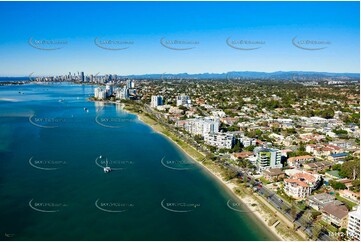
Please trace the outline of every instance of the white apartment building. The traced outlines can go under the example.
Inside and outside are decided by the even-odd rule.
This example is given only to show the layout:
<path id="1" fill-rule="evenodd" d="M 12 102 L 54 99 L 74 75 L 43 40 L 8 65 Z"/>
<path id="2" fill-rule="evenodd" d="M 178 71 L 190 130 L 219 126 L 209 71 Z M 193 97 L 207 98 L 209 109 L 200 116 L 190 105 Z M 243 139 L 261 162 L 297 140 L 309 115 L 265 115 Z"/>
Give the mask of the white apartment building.
<path id="1" fill-rule="evenodd" d="M 360 241 L 360 224 L 361 210 L 360 205 L 357 209 L 357 210 L 349 212 L 348 216 L 347 235 L 349 238 L 349 239 L 353 240 Z"/>
<path id="2" fill-rule="evenodd" d="M 313 174 L 306 172 L 299 172 L 301 173 L 296 173 L 292 175 L 289 179 L 284 179 L 284 190 L 286 194 L 294 198 L 303 198 L 308 197 L 311 193 L 318 185 L 321 181 L 321 176 L 318 174 Z"/>
<path id="3" fill-rule="evenodd" d="M 294 198 L 304 198 L 310 195 L 312 191 L 311 187 L 307 185 L 308 184 L 304 182 L 296 179 L 284 179 L 284 190 L 286 194 Z"/>
<path id="4" fill-rule="evenodd" d="M 258 172 L 268 169 L 273 168 L 282 168 L 281 157 L 281 150 L 261 147 L 257 147 L 254 151 L 256 158 L 256 165 Z"/>
<path id="5" fill-rule="evenodd" d="M 200 135 L 204 137 L 206 134 L 213 133 L 217 133 L 219 129 L 219 119 L 215 118 L 205 117 L 207 118 L 199 118 L 184 120 L 178 122 L 176 126 L 182 127 L 188 132 L 192 134 L 193 135 Z"/>
<path id="6" fill-rule="evenodd" d="M 230 149 L 233 147 L 234 141 L 234 135 L 229 133 L 223 133 L 217 132 L 219 133 L 210 133 L 205 135 L 204 137 L 205 143 L 209 145 L 214 146 L 221 149 L 223 148 Z"/>
<path id="7" fill-rule="evenodd" d="M 94 97 L 97 99 L 102 100 L 106 99 L 106 91 L 101 88 L 102 87 L 98 87 L 94 89 Z"/>
<path id="8" fill-rule="evenodd" d="M 113 93 L 114 89 L 112 84 L 106 84 L 106 90 L 105 88 L 107 97 L 111 96 Z"/>
<path id="9" fill-rule="evenodd" d="M 151 104 L 150 104 L 152 108 L 156 108 L 156 107 L 164 105 L 163 104 L 163 97 L 161 96 L 156 95 L 156 96 L 154 95 L 152 96 L 151 97 Z"/>
<path id="10" fill-rule="evenodd" d="M 117 88 L 115 91 L 116 99 L 128 99 L 129 97 L 128 88 L 124 87 L 125 88 Z"/>
<path id="11" fill-rule="evenodd" d="M 126 87 L 129 89 L 135 88 L 135 84 L 133 80 L 127 80 L 126 83 Z"/>
<path id="12" fill-rule="evenodd" d="M 176 105 L 179 106 L 183 106 L 190 107 L 191 105 L 191 100 L 189 96 L 187 95 L 182 94 L 182 95 L 176 97 Z"/>
<path id="13" fill-rule="evenodd" d="M 244 147 L 255 146 L 256 146 L 256 139 L 247 137 L 240 137 L 239 139 L 241 143 L 242 143 Z"/>

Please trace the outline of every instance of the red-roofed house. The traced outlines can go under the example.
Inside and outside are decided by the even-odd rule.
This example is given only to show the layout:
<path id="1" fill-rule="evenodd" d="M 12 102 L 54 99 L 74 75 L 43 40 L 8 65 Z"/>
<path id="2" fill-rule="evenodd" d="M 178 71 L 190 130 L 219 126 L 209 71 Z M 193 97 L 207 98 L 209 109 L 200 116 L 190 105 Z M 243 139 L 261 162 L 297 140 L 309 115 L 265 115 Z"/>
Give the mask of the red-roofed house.
<path id="1" fill-rule="evenodd" d="M 321 181 L 321 176 L 317 174 L 313 174 L 305 172 L 300 172 L 302 173 L 297 173 L 291 176 L 290 179 L 284 179 L 284 190 L 286 194 L 294 198 L 304 198 L 310 195 L 313 189 L 315 189 Z"/>
<path id="2" fill-rule="evenodd" d="M 316 159 L 312 156 L 308 155 L 303 155 L 305 156 L 300 156 L 292 157 L 288 158 L 287 162 L 289 166 L 295 167 L 299 167 L 302 164 L 308 161 L 313 161 Z"/>

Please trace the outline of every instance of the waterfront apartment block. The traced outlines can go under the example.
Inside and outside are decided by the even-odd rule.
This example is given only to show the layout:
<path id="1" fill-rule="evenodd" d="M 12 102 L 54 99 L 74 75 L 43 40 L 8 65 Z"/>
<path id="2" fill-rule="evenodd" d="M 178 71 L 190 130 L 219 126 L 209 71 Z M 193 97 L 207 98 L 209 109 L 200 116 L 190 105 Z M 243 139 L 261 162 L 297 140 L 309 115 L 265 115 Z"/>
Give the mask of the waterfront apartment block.
<path id="1" fill-rule="evenodd" d="M 256 165 L 258 172 L 260 172 L 267 169 L 274 168 L 282 168 L 281 157 L 281 151 L 277 149 L 266 148 L 262 147 L 256 147 L 254 151 L 256 158 Z"/>
<path id="2" fill-rule="evenodd" d="M 301 198 L 305 198 L 309 196 L 314 189 L 316 189 L 322 180 L 322 176 L 318 174 L 314 174 L 306 172 L 301 172 L 291 175 L 289 179 L 284 179 L 284 192 L 288 195 L 292 197 L 297 199 Z"/>
<path id="3" fill-rule="evenodd" d="M 106 94 L 106 90 L 104 90 L 100 87 L 98 87 L 94 89 L 94 97 L 99 100 L 103 100 L 106 99 L 107 95 Z"/>
<path id="4" fill-rule="evenodd" d="M 230 149 L 233 147 L 235 140 L 234 135 L 229 133 L 223 133 L 217 132 L 219 133 L 213 133 L 205 134 L 204 139 L 206 144 L 213 146 L 214 146 L 221 149 L 222 148 Z"/>

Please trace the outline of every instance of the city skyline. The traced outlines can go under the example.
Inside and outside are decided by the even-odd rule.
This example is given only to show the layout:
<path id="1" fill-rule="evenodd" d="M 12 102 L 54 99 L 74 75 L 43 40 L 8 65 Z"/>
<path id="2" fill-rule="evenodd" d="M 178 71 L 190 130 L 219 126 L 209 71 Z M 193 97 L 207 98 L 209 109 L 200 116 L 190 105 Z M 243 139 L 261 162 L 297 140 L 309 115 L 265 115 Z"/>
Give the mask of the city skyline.
<path id="1" fill-rule="evenodd" d="M 309 71 L 343 73 L 359 73 L 359 2 L 281 2 L 258 2 L 206 3 L 198 2 L 146 3 L 129 2 L 101 3 L 94 2 L 66 3 L 13 3 L 1 2 L 2 14 L 0 19 L 8 24 L 2 27 L 2 32 L 7 34 L 0 36 L 0 46 L 1 58 L 3 64 L 0 68 L 0 76 L 26 76 L 33 72 L 39 75 L 60 75 L 70 70 L 91 73 L 95 70 L 102 73 L 116 73 L 120 75 L 133 75 L 164 73 L 225 73 L 231 71 L 255 71 L 264 72 L 287 71 Z M 32 15 L 39 7 L 49 10 Z M 63 19 L 62 15 L 71 17 Z M 20 14 L 14 15 L 15 10 Z"/>

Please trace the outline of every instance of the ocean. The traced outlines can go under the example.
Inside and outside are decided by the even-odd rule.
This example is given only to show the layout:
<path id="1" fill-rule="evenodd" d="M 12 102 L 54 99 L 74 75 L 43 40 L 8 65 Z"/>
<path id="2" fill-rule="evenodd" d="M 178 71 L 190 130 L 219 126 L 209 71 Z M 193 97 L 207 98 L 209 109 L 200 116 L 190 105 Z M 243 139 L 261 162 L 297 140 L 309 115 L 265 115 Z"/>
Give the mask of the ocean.
<path id="1" fill-rule="evenodd" d="M 123 111 L 120 104 L 106 104 L 86 101 L 93 93 L 95 86 L 66 83 L 28 84 L 16 86 L 0 86 L 0 240 L 277 240 L 252 213 L 238 203 L 233 194 L 165 137 L 153 131 L 150 127 L 138 120 L 136 116 Z M 107 165 L 113 170 L 108 173 L 102 171 Z M 238 211 L 229 208 L 229 204 L 236 206 Z"/>

